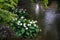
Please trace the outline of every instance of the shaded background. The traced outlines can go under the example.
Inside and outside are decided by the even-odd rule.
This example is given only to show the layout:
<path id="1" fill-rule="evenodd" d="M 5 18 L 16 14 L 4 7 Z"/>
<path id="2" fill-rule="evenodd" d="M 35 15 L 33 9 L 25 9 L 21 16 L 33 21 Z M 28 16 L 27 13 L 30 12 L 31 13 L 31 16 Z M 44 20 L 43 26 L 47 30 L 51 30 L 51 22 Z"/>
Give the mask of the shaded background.
<path id="1" fill-rule="evenodd" d="M 58 8 L 59 10 L 59 6 L 60 7 L 58 2 L 60 1 L 58 0 L 49 0 L 48 6 L 47 10 L 46 8 L 45 10 L 41 4 L 41 0 L 35 0 L 35 3 L 31 4 L 33 3 L 29 0 L 24 1 L 26 0 L 19 0 L 18 7 L 21 8 L 27 9 L 28 14 L 29 12 L 30 18 L 30 19 L 37 20 L 39 22 L 37 23 L 41 29 L 41 32 L 40 32 L 38 37 L 36 38 L 30 39 L 26 39 L 27 40 L 53 40 L 54 39 L 54 35 L 51 35 L 50 32 L 49 32 L 45 34 L 44 32 L 46 31 L 45 28 L 45 22 L 44 24 L 45 19 L 43 18 L 45 18 L 45 14 L 46 10 L 50 11 L 49 10 L 50 7 L 52 11 L 52 9 L 56 10 L 55 13 L 57 10 Z M 39 7 L 36 7 L 37 6 Z M 36 9 L 37 8 L 39 9 Z M 37 10 L 38 10 L 38 11 L 37 12 Z M 25 40 L 25 39 L 24 39 L 24 40 Z"/>

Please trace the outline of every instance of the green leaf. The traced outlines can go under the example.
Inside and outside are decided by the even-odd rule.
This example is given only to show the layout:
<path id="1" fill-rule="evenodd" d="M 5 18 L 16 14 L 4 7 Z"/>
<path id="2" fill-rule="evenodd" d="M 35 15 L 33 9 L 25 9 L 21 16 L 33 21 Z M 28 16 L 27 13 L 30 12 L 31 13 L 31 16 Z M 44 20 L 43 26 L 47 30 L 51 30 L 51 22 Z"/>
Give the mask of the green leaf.
<path id="1" fill-rule="evenodd" d="M 5 0 L 0 0 L 0 2 L 5 2 Z"/>
<path id="2" fill-rule="evenodd" d="M 22 35 L 25 31 L 25 29 L 23 27 L 21 30 Z"/>
<path id="3" fill-rule="evenodd" d="M 36 31 L 37 34 L 40 30 L 41 29 L 35 29 Z"/>
<path id="4" fill-rule="evenodd" d="M 18 0 L 12 0 L 16 3 L 18 3 Z"/>
<path id="5" fill-rule="evenodd" d="M 36 28 L 32 26 L 28 27 L 31 29 L 35 29 Z"/>
<path id="6" fill-rule="evenodd" d="M 4 7 L 3 6 L 2 2 L 1 4 L 0 2 L 0 8 Z"/>
<path id="7" fill-rule="evenodd" d="M 29 32 L 25 32 L 27 33 L 25 34 L 29 36 L 30 33 Z"/>

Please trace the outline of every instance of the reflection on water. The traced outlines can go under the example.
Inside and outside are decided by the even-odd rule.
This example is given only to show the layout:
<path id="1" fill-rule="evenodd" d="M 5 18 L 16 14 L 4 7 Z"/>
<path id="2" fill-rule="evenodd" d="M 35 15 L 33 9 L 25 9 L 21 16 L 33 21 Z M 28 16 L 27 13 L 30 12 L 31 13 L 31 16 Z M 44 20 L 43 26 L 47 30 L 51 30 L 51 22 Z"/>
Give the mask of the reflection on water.
<path id="1" fill-rule="evenodd" d="M 35 11 L 38 16 L 39 13 L 39 4 L 36 4 L 36 6 Z"/>
<path id="2" fill-rule="evenodd" d="M 46 35 L 46 40 L 58 40 L 58 34 L 56 25 L 55 21 L 56 17 L 55 19 L 56 15 L 55 13 L 56 11 L 52 9 L 48 9 L 45 13 L 45 23 L 46 27 L 45 25 L 45 31 L 44 31 Z"/>
<path id="3" fill-rule="evenodd" d="M 46 30 L 51 31 L 51 27 L 48 25 L 52 25 L 54 22 L 55 15 L 55 11 L 48 9 L 50 10 L 46 10 L 45 15 L 45 20 L 46 26 Z"/>

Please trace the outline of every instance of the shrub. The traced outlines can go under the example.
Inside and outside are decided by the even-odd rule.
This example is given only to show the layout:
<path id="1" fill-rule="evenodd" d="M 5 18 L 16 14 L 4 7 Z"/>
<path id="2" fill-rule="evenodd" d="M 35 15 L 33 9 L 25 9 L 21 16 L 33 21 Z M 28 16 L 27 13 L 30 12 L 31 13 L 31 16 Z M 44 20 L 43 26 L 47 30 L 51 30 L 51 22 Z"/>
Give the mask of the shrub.
<path id="1" fill-rule="evenodd" d="M 18 19 L 19 18 L 22 16 L 23 16 L 27 19 L 31 18 L 30 17 L 25 8 L 25 11 L 24 9 L 20 9 L 16 8 L 13 12 L 18 15 Z"/>
<path id="2" fill-rule="evenodd" d="M 40 30 L 38 26 L 36 24 L 37 21 L 29 20 L 26 19 L 22 16 L 19 20 L 15 19 L 14 18 L 10 25 L 11 28 L 15 31 L 16 35 L 17 35 L 22 38 L 32 38 L 37 36 Z"/>

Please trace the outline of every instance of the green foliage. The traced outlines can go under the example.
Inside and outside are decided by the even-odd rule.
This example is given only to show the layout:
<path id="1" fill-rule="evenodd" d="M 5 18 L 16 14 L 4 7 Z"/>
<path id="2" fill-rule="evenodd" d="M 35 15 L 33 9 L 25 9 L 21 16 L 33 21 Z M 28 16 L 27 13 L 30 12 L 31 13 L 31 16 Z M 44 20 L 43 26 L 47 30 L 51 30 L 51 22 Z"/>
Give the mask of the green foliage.
<path id="1" fill-rule="evenodd" d="M 43 0 L 42 3 L 45 8 L 47 8 L 48 2 L 48 0 Z"/>
<path id="2" fill-rule="evenodd" d="M 14 8 L 17 6 L 18 0 L 0 0 L 0 23 L 5 24 L 9 23 L 11 28 L 13 29 L 14 32 L 15 30 L 16 35 L 20 36 L 21 38 L 25 38 L 23 37 L 28 38 L 32 38 L 37 36 L 40 30 L 38 26 L 36 24 L 37 21 L 29 20 L 28 21 L 29 17 L 29 16 L 25 10 L 21 9 L 16 9 Z M 12 12 L 9 11 L 12 10 L 13 10 Z M 15 9 L 14 11 L 13 9 Z M 18 14 L 18 18 L 17 16 Z"/>
<path id="3" fill-rule="evenodd" d="M 12 0 L 17 4 L 18 4 L 18 0 Z"/>
<path id="4" fill-rule="evenodd" d="M 17 16 L 16 14 L 12 14 L 14 13 L 9 11 L 15 9 L 15 8 L 17 5 L 16 0 L 0 0 L 0 23 L 4 24 L 7 23 Z M 17 0 L 17 1 L 18 1 L 19 0 Z"/>
<path id="5" fill-rule="evenodd" d="M 0 0 L 0 8 L 7 10 L 13 9 L 15 9 L 16 5 L 17 7 L 18 1 L 19 0 Z M 9 9 L 9 8 L 10 8 L 11 9 Z"/>
<path id="6" fill-rule="evenodd" d="M 38 26 L 36 24 L 37 21 L 29 20 L 26 19 L 22 16 L 19 20 L 15 19 L 14 18 L 10 25 L 11 28 L 15 31 L 16 35 L 17 35 L 22 38 L 32 38 L 37 36 L 40 30 Z"/>
<path id="7" fill-rule="evenodd" d="M 10 12 L 6 10 L 0 9 L 0 23 L 4 24 L 7 23 L 17 16 L 17 15 Z"/>
<path id="8" fill-rule="evenodd" d="M 0 0 L 0 2 L 4 2 L 6 0 Z"/>
<path id="9" fill-rule="evenodd" d="M 25 10 L 16 8 L 13 12 L 18 15 L 18 19 L 19 18 L 22 16 L 23 16 L 27 19 L 31 18 L 30 17 L 28 13 L 26 12 L 26 8 Z"/>

